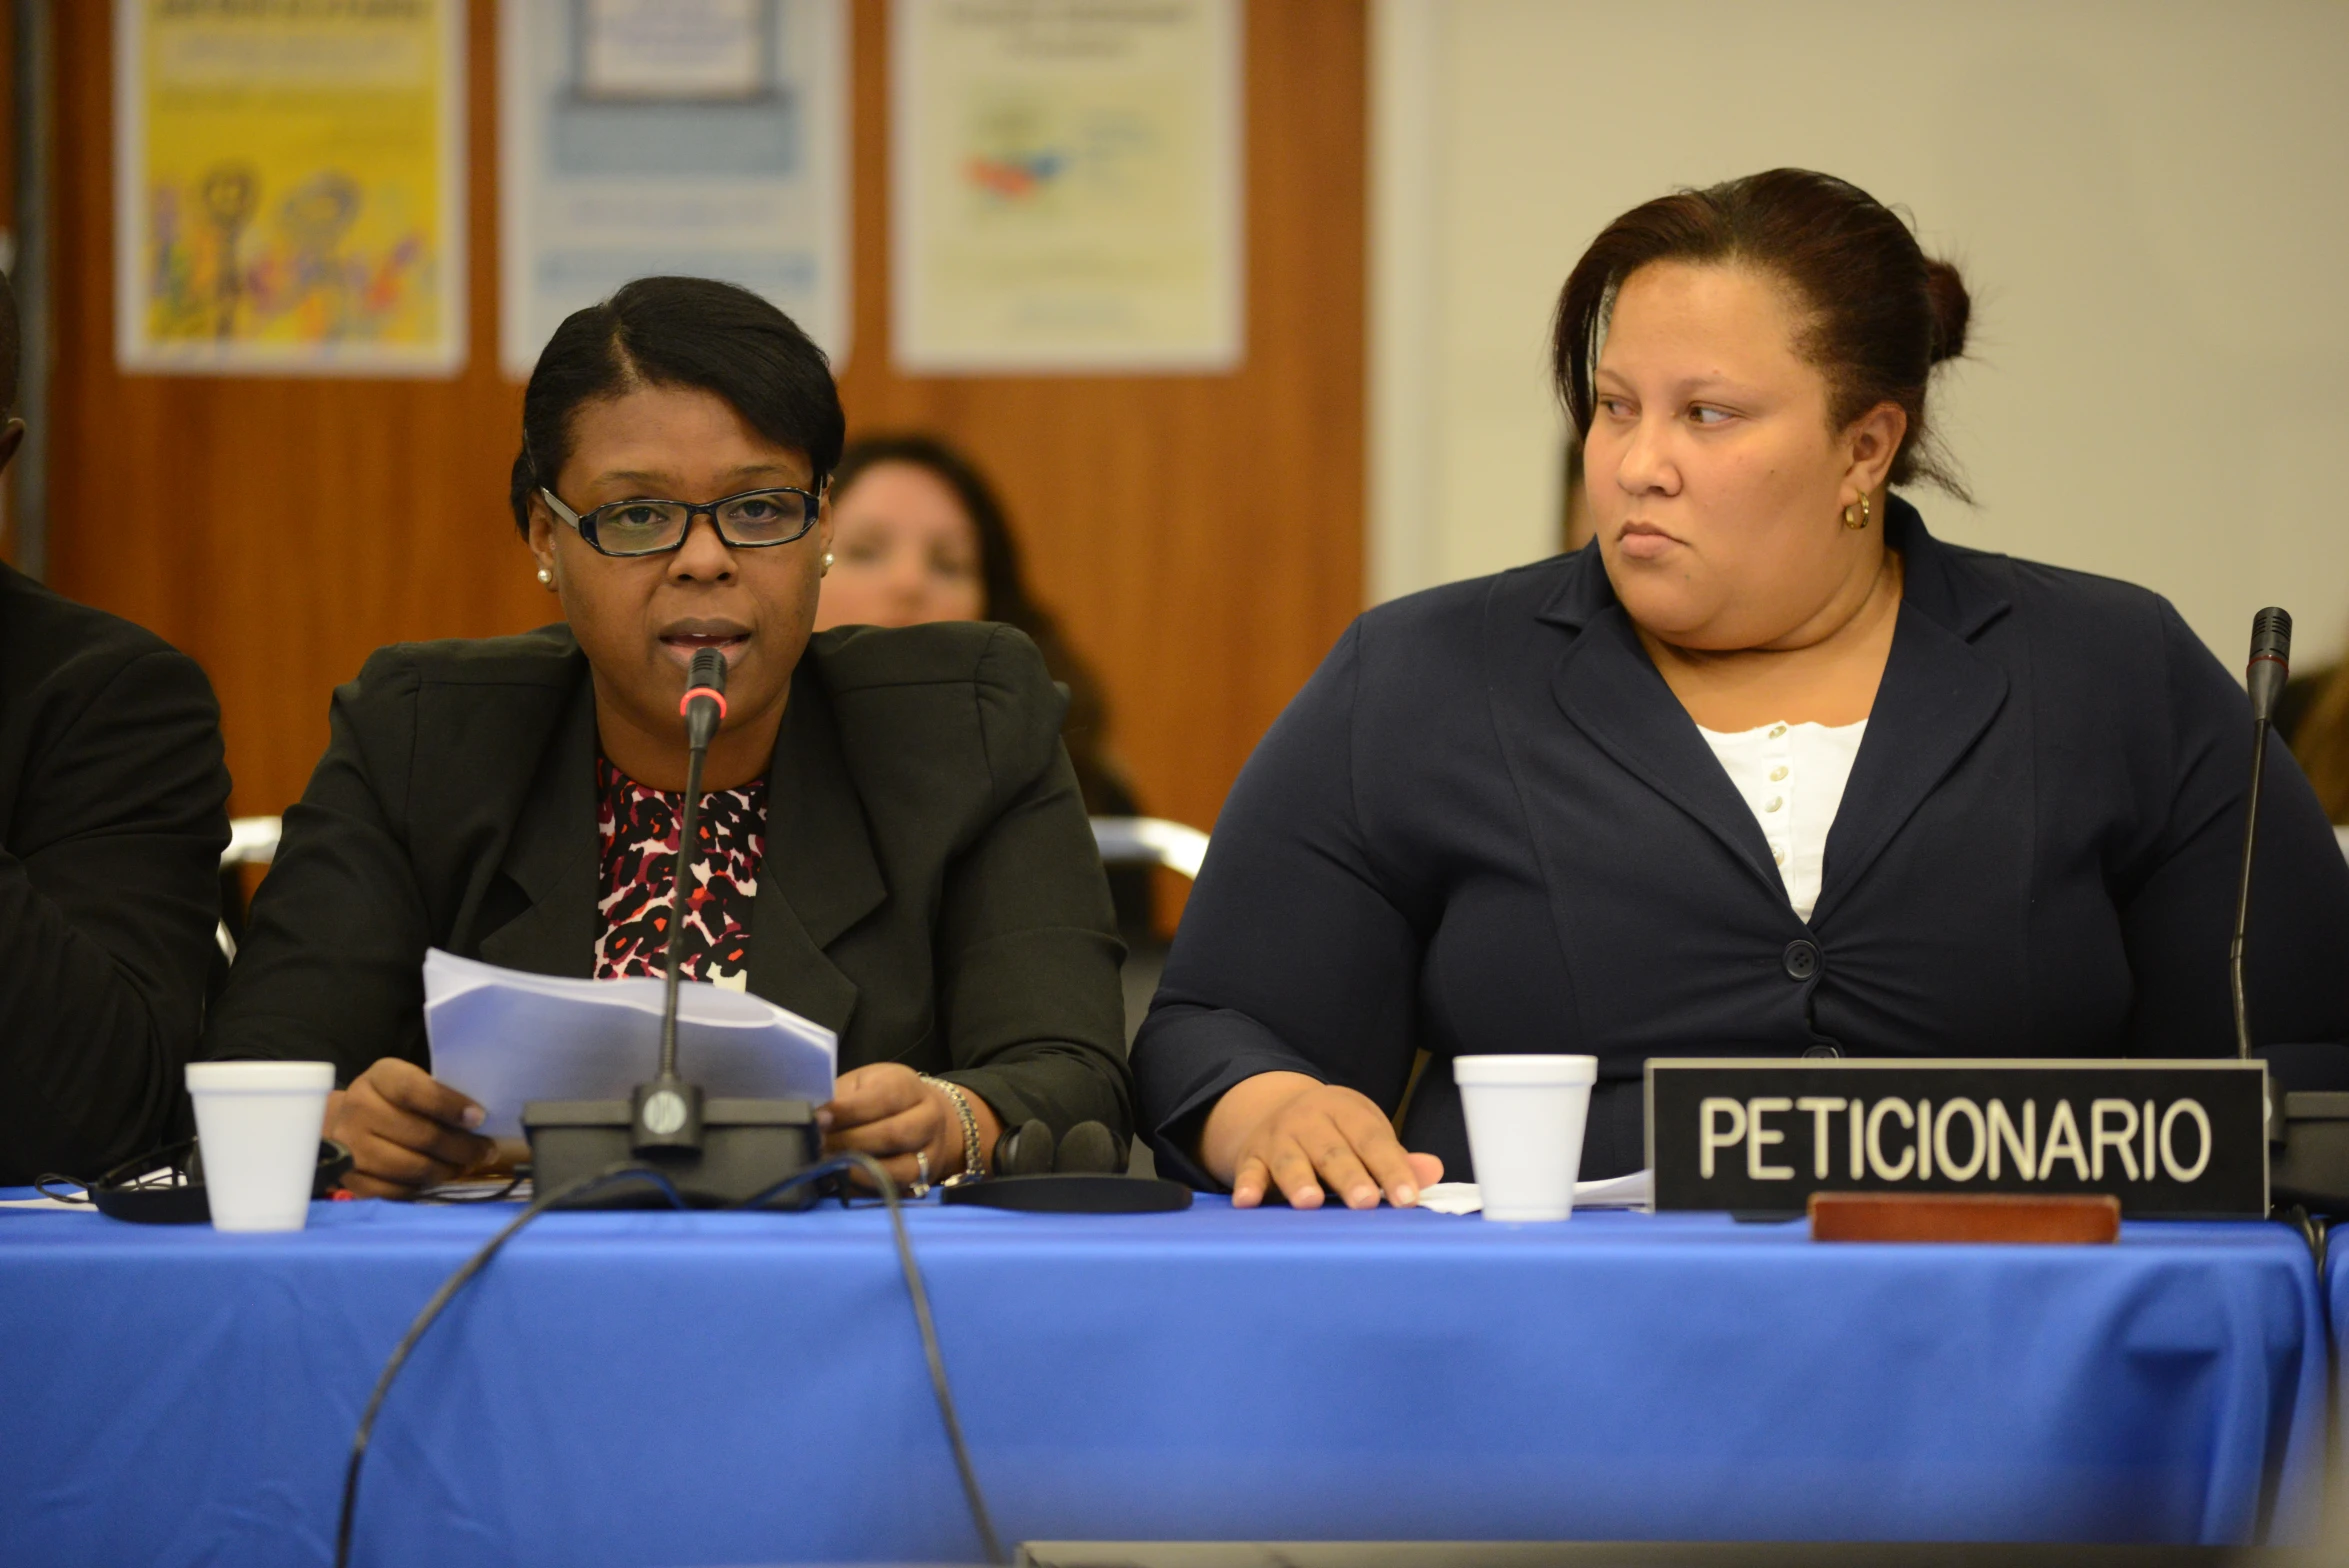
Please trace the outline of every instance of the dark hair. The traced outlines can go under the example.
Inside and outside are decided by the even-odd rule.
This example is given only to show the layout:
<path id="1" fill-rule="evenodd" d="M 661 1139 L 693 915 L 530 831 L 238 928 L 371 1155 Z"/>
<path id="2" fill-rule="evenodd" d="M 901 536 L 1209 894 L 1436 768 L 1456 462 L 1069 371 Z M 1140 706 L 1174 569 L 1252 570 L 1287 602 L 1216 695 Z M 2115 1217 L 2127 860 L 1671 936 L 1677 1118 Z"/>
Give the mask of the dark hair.
<path id="1" fill-rule="evenodd" d="M 744 288 L 711 279 L 664 276 L 633 279 L 608 299 L 567 316 L 541 352 L 523 397 L 522 446 L 512 469 L 510 499 L 517 526 L 527 536 L 530 498 L 541 485 L 551 487 L 571 453 L 571 417 L 585 402 L 618 396 L 640 385 L 695 387 L 723 397 L 763 438 L 807 457 L 818 490 L 839 462 L 845 421 L 827 360 L 820 349 L 780 309 Z"/>
<path id="2" fill-rule="evenodd" d="M 1893 402 L 1907 413 L 1908 429 L 1889 471 L 1891 484 L 1931 481 L 1964 500 L 1968 496 L 1926 423 L 1926 387 L 1932 367 L 1963 352 L 1971 303 L 1961 277 L 1951 263 L 1926 257 L 1903 218 L 1851 183 L 1812 170 L 1778 169 L 1695 190 L 1685 189 L 1634 208 L 1607 225 L 1572 270 L 1559 300 L 1553 339 L 1553 373 L 1576 430 L 1587 434 L 1595 412 L 1594 370 L 1607 323 L 1621 286 L 1639 268 L 1658 261 L 1741 262 L 1774 273 L 1791 287 L 1812 318 L 1797 347 L 1830 382 L 1830 418 L 1839 430 L 1880 403 Z"/>
<path id="3" fill-rule="evenodd" d="M 1053 678 L 1068 687 L 1071 699 L 1063 734 L 1089 811 L 1096 815 L 1131 815 L 1134 811 L 1130 786 L 1107 751 L 1108 711 L 1101 684 L 1087 661 L 1070 645 L 1055 617 L 1029 594 L 1021 567 L 1018 547 L 999 497 L 973 463 L 946 441 L 921 433 L 892 433 L 860 437 L 843 452 L 834 474 L 834 499 L 844 496 L 860 475 L 877 466 L 901 462 L 927 471 L 950 489 L 977 533 L 983 598 L 981 618 L 1017 627 L 1036 643 Z"/>

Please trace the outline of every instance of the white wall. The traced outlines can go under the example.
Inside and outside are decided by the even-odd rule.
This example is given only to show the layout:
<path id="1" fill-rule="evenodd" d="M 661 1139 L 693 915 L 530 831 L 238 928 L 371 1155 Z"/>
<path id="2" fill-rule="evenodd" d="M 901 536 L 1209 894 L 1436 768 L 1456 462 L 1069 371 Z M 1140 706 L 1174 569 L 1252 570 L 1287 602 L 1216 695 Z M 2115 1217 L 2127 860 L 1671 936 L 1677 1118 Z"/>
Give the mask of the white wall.
<path id="1" fill-rule="evenodd" d="M 2273 601 L 2294 610 L 2303 670 L 2349 641 L 2349 520 L 2340 473 L 2349 460 L 2349 7 L 2334 0 L 2076 4 L 1948 0 L 1629 6 L 1566 0 L 1374 0 L 1370 587 L 1375 598 L 1512 565 L 1555 548 L 1562 418 L 1547 382 L 1544 340 L 1559 284 L 1594 233 L 1620 211 L 1667 190 L 1792 163 L 1838 173 L 1912 213 L 1926 247 L 1961 263 L 1976 301 L 1970 359 L 1936 381 L 1934 415 L 1980 503 L 1971 511 L 1929 489 L 1914 496 L 1935 530 L 1955 540 L 2127 578 L 2164 592 L 2232 667 L 2242 663 L 2251 611 Z"/>

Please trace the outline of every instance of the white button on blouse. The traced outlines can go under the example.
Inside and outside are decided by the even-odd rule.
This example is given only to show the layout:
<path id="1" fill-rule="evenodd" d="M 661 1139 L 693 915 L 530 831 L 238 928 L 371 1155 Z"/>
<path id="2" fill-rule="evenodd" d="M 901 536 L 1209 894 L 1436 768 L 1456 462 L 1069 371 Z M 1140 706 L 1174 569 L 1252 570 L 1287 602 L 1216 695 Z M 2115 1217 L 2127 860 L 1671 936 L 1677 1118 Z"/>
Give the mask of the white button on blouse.
<path id="1" fill-rule="evenodd" d="M 1813 723 L 1771 725 L 1733 734 L 1699 730 L 1760 825 L 1796 914 L 1807 921 L 1816 905 L 1821 886 L 1825 845 L 1866 727 L 1864 721 L 1834 728 Z"/>

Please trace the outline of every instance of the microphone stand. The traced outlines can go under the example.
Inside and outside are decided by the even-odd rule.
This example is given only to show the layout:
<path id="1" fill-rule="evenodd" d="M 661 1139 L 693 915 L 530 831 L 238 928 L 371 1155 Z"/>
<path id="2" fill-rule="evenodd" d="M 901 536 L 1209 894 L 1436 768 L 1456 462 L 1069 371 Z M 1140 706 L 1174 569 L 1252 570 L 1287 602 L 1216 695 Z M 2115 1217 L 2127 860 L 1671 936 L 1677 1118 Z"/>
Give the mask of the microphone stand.
<path id="1" fill-rule="evenodd" d="M 2269 606 L 2255 616 L 2247 683 L 2253 711 L 2253 745 L 2237 904 L 2229 951 L 2229 971 L 2234 1024 L 2239 1058 L 2250 1061 L 2252 1052 L 2244 976 L 2244 958 L 2265 758 L 2276 703 L 2288 677 L 2292 617 L 2283 609 Z"/>
<path id="2" fill-rule="evenodd" d="M 804 1100 L 705 1098 L 701 1086 L 679 1075 L 677 1030 L 683 946 L 707 748 L 724 715 L 725 660 L 715 649 L 696 652 L 681 708 L 688 728 L 687 780 L 674 863 L 656 1074 L 623 1101 L 534 1101 L 525 1105 L 522 1121 L 531 1145 L 533 1178 L 539 1194 L 579 1189 L 562 1207 L 646 1207 L 667 1204 L 669 1192 L 694 1207 L 734 1207 L 760 1199 L 768 1207 L 806 1208 L 817 1199 L 814 1183 L 783 1184 L 815 1162 L 818 1141 L 814 1107 Z M 596 1183 L 592 1178 L 628 1167 L 655 1172 L 668 1184 L 662 1191 L 640 1183 Z"/>
<path id="3" fill-rule="evenodd" d="M 2272 1064 L 2268 1072 L 2268 1128 L 2271 1201 L 2280 1212 L 2292 1204 L 2322 1262 L 2322 1233 L 2308 1224 L 2305 1214 L 2349 1212 L 2349 1093 L 2318 1091 L 2278 1091 Z M 2238 1057 L 2253 1059 L 2244 963 L 2264 766 L 2276 704 L 2288 677 L 2292 620 L 2285 610 L 2271 606 L 2255 615 L 2247 683 L 2253 714 L 2253 748 L 2236 910 L 2229 949 L 2229 974 Z"/>
<path id="4" fill-rule="evenodd" d="M 656 1077 L 635 1087 L 631 1099 L 634 1152 L 642 1157 L 700 1149 L 704 1106 L 701 1086 L 682 1081 L 676 1072 L 679 993 L 684 948 L 683 935 L 690 904 L 691 871 L 699 828 L 702 784 L 708 746 L 725 712 L 726 664 L 722 654 L 706 647 L 695 654 L 681 711 L 686 722 L 688 750 L 687 774 L 675 853 L 666 944 L 663 1005 Z"/>
<path id="5" fill-rule="evenodd" d="M 2252 1052 L 2244 976 L 2244 956 L 2252 887 L 2252 863 L 2256 842 L 2259 806 L 2264 770 L 2264 755 L 2273 721 L 2262 715 L 2254 722 L 2254 745 L 2236 911 L 2229 949 L 2229 974 L 2234 1027 L 2239 1059 L 2251 1060 Z"/>

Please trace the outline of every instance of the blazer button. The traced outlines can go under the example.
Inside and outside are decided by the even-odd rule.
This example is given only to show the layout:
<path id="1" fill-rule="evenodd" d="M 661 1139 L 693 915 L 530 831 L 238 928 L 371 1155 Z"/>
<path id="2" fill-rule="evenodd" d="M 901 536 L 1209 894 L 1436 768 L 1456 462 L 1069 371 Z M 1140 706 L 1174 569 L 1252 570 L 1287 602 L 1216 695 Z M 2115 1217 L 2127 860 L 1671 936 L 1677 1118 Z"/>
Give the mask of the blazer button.
<path id="1" fill-rule="evenodd" d="M 1799 981 L 1809 980 L 1821 966 L 1821 954 L 1815 944 L 1808 940 L 1798 939 L 1788 945 L 1783 954 L 1783 965 L 1786 973 L 1793 979 Z"/>

